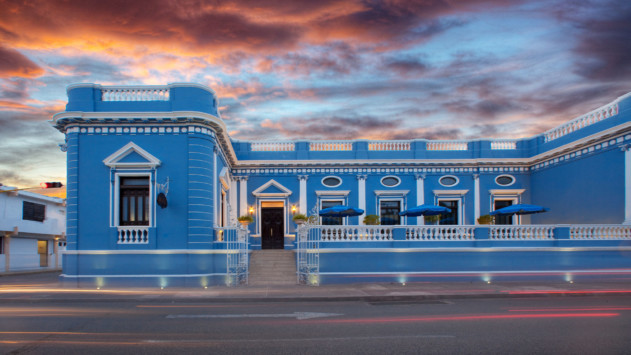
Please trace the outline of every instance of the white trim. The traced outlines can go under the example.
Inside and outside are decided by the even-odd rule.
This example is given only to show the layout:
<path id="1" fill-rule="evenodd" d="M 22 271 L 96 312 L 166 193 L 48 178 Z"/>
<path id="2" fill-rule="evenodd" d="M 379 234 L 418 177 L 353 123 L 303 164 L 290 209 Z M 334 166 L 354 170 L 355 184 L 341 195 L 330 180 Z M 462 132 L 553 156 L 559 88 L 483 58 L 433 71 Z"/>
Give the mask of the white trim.
<path id="1" fill-rule="evenodd" d="M 331 175 L 327 176 L 326 176 L 321 179 L 321 184 L 326 187 L 329 188 L 334 188 L 339 186 L 343 183 L 343 179 L 337 176 Z M 333 178 L 338 180 L 340 182 L 336 185 L 328 185 L 324 184 L 324 180 L 329 178 Z"/>
<path id="2" fill-rule="evenodd" d="M 153 192 L 157 190 L 154 187 L 155 181 L 157 181 L 157 177 L 152 178 L 153 172 L 149 171 L 145 172 L 141 171 L 135 172 L 118 172 L 114 171 L 114 190 L 113 199 L 112 201 L 111 187 L 110 183 L 110 227 L 120 227 L 120 177 L 147 177 L 149 180 L 149 201 L 148 205 L 149 209 L 149 224 L 145 227 L 155 227 L 155 218 L 154 214 L 155 208 L 154 204 L 156 200 Z"/>
<path id="3" fill-rule="evenodd" d="M 502 174 L 497 176 L 496 176 L 494 180 L 494 181 L 496 185 L 506 187 L 515 184 L 516 180 L 516 179 L 513 175 L 509 174 Z M 503 185 L 498 183 L 498 179 L 502 177 L 510 177 L 512 180 L 512 182 L 508 184 Z"/>
<path id="4" fill-rule="evenodd" d="M 406 200 L 403 196 L 398 198 L 390 197 L 383 197 L 385 198 L 378 197 L 376 203 L 377 207 L 376 205 L 377 214 L 380 218 L 381 221 L 381 203 L 384 202 L 393 202 L 391 201 L 399 202 L 399 208 L 400 208 L 399 212 L 406 210 L 406 206 L 405 202 Z M 405 216 L 399 216 L 399 221 L 401 222 L 397 225 L 392 225 L 395 226 L 403 226 L 407 224 L 407 221 Z"/>
<path id="5" fill-rule="evenodd" d="M 380 180 L 381 185 L 385 187 L 390 188 L 396 187 L 400 185 L 402 181 L 398 176 L 392 175 L 389 175 L 382 177 Z M 384 184 L 383 181 L 383 180 L 387 178 L 393 178 L 397 180 L 398 181 L 396 184 L 389 186 Z"/>
<path id="6" fill-rule="evenodd" d="M 409 190 L 374 190 L 375 195 L 380 196 L 406 196 L 409 192 Z"/>
<path id="7" fill-rule="evenodd" d="M 461 226 L 463 225 L 464 217 L 464 197 L 442 196 L 443 197 L 436 195 L 438 196 L 435 196 L 436 201 L 436 205 L 440 205 L 440 201 L 457 201 L 458 203 L 458 210 L 457 212 L 458 216 L 458 220 L 456 224 L 456 225 Z"/>
<path id="8" fill-rule="evenodd" d="M 423 205 L 424 203 L 425 198 L 424 189 L 424 177 L 418 175 L 416 179 L 417 198 L 416 203 L 417 201 L 417 206 Z M 424 225 L 424 218 L 425 217 L 421 216 L 417 218 L 417 225 Z"/>
<path id="9" fill-rule="evenodd" d="M 364 210 L 363 214 L 359 216 L 359 225 L 364 225 L 364 218 L 366 215 L 366 184 L 367 176 L 361 176 L 358 180 L 358 205 L 357 205 L 359 209 Z"/>
<path id="10" fill-rule="evenodd" d="M 252 190 L 252 194 L 257 197 L 286 197 L 292 194 L 292 191 L 288 189 L 273 179 L 269 180 L 269 181 L 253 191 Z M 265 193 L 261 192 L 271 186 L 273 186 L 277 188 L 283 192 L 277 193 Z"/>
<path id="11" fill-rule="evenodd" d="M 347 196 L 350 192 L 350 190 L 338 190 L 326 191 L 319 190 L 315 191 L 317 196 Z"/>
<path id="12" fill-rule="evenodd" d="M 624 154 L 624 169 L 625 187 L 624 185 L 625 191 L 625 218 L 623 224 L 627 225 L 631 224 L 631 151 L 630 147 L 626 147 Z"/>
<path id="13" fill-rule="evenodd" d="M 228 169 L 225 167 L 224 166 L 219 174 L 219 179 L 225 190 L 229 190 L 231 186 L 230 177 L 230 175 Z"/>
<path id="14" fill-rule="evenodd" d="M 480 216 L 480 203 L 481 205 L 480 196 L 480 178 L 479 174 L 475 174 L 473 175 L 474 181 L 474 224 L 478 225 L 478 219 Z"/>
<path id="15" fill-rule="evenodd" d="M 141 148 L 133 142 L 130 142 L 103 160 L 103 163 L 107 166 L 111 168 L 154 168 L 160 165 L 161 161 L 154 156 L 149 153 L 145 150 Z M 128 156 L 130 153 L 134 152 L 138 154 L 148 161 L 144 162 L 140 162 L 120 163 L 119 161 Z"/>
<path id="16" fill-rule="evenodd" d="M 513 205 L 519 203 L 519 197 L 513 195 L 509 196 L 503 195 L 496 195 L 499 197 L 495 197 L 497 196 L 493 194 L 491 196 L 491 202 L 490 211 L 495 211 L 495 202 L 498 201 L 511 201 Z M 520 225 L 521 223 L 521 218 L 518 216 L 515 215 L 511 216 L 511 224 L 509 225 Z"/>
<path id="17" fill-rule="evenodd" d="M 458 196 L 463 196 L 469 192 L 468 188 L 464 190 L 433 190 L 433 192 L 435 195 L 439 195 Z"/>
<path id="18" fill-rule="evenodd" d="M 524 193 L 526 189 L 490 189 L 489 192 L 493 195 L 520 195 Z"/>
<path id="19" fill-rule="evenodd" d="M 453 187 L 459 184 L 460 183 L 460 179 L 457 176 L 453 175 L 443 175 L 438 178 L 438 181 L 441 186 L 448 187 Z M 455 183 L 450 185 L 447 185 L 442 182 L 443 181 L 441 180 L 447 178 L 453 178 L 455 181 Z"/>
<path id="20" fill-rule="evenodd" d="M 307 202 L 307 178 L 299 178 L 299 212 L 300 214 L 304 214 L 306 215 L 308 213 L 307 208 L 308 203 Z"/>

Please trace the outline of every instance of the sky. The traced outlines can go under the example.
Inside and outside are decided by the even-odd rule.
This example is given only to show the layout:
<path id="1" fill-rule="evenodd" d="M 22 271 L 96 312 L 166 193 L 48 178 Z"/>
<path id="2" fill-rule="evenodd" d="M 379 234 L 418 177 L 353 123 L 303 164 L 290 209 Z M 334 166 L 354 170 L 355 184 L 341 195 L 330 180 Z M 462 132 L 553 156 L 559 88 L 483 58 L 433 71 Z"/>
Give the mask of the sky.
<path id="1" fill-rule="evenodd" d="M 631 1 L 492 0 L 348 1 L 318 0 L 245 0 L 231 1 L 167 0 L 157 1 L 101 0 L 0 0 L 0 184 L 23 187 L 36 186 L 43 181 L 65 181 L 65 154 L 57 147 L 65 138 L 48 123 L 54 114 L 65 110 L 67 85 L 82 82 L 112 85 L 167 84 L 177 82 L 194 82 L 212 87 L 219 97 L 220 113 L 234 139 L 250 140 L 445 139 L 518 138 L 536 135 L 605 104 L 631 91 Z"/>

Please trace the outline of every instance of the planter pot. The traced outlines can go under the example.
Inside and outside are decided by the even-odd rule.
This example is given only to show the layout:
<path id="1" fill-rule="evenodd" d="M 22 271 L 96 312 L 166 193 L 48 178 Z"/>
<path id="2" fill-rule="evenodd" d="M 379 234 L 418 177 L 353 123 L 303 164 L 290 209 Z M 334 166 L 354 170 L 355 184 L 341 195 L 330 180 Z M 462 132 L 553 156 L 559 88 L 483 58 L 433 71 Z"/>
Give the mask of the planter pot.
<path id="1" fill-rule="evenodd" d="M 299 220 L 294 220 L 295 223 L 300 226 L 301 225 L 305 223 L 306 221 L 307 220 L 297 219 Z"/>

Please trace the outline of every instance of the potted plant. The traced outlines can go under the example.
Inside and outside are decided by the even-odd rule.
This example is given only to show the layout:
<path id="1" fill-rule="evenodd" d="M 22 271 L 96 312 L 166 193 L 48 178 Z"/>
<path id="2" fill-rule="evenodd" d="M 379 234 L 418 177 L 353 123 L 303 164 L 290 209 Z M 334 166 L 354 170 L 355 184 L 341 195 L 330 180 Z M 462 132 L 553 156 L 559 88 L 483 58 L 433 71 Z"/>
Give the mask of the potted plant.
<path id="1" fill-rule="evenodd" d="M 437 225 L 440 220 L 440 215 L 432 215 L 428 216 L 424 216 L 424 220 L 426 224 L 433 225 Z"/>
<path id="2" fill-rule="evenodd" d="M 297 225 L 301 225 L 303 224 L 307 221 L 308 217 L 306 215 L 302 214 L 296 214 L 293 216 L 293 220 Z"/>
<path id="3" fill-rule="evenodd" d="M 245 227 L 254 221 L 253 217 L 248 215 L 244 215 L 239 217 L 238 216 L 238 221 Z"/>
<path id="4" fill-rule="evenodd" d="M 483 225 L 488 225 L 493 224 L 494 220 L 493 216 L 486 214 L 488 215 L 483 215 L 478 218 L 477 220 L 478 224 Z"/>
<path id="5" fill-rule="evenodd" d="M 363 223 L 366 225 L 379 225 L 380 223 L 380 218 L 378 215 L 370 214 L 371 215 L 366 215 L 363 220 Z"/>

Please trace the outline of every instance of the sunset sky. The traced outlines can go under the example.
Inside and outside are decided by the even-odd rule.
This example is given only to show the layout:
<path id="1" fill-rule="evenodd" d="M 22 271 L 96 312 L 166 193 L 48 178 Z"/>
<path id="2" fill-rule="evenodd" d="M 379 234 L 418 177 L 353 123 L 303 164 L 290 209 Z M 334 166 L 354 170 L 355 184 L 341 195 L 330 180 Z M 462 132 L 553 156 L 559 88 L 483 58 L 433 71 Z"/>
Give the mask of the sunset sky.
<path id="1" fill-rule="evenodd" d="M 65 138 L 48 124 L 53 114 L 64 110 L 67 84 L 85 82 L 107 85 L 165 84 L 175 82 L 193 82 L 211 86 L 219 96 L 221 114 L 233 138 L 252 140 L 336 139 L 465 139 L 489 137 L 518 138 L 537 134 L 609 102 L 631 90 L 631 1 L 558 1 L 446 0 L 402 1 L 256 0 L 226 1 L 114 1 L 100 0 L 62 1 L 54 0 L 0 1 L 0 183 L 12 186 L 33 186 L 42 181 L 65 181 L 65 155 L 57 146 Z"/>

